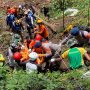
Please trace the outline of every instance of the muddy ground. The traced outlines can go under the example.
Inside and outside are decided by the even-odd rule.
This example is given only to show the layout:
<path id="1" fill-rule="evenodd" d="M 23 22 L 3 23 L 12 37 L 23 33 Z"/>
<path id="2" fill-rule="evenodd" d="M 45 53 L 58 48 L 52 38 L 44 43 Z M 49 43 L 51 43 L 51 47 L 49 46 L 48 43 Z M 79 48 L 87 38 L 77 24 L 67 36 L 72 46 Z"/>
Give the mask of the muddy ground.
<path id="1" fill-rule="evenodd" d="M 18 6 L 20 4 L 24 4 L 25 3 L 24 0 L 3 0 L 3 1 L 0 6 L 0 51 L 4 52 L 4 54 L 9 46 L 10 41 L 11 37 L 9 30 L 8 32 L 8 27 L 6 26 L 6 22 L 5 21 L 6 15 L 5 10 L 7 5 L 12 6 L 10 7 L 14 6 Z M 49 37 L 50 41 L 52 41 L 54 43 L 59 43 L 61 38 L 62 38 L 60 33 L 63 28 L 62 25 L 63 27 L 63 19 L 58 19 L 60 20 L 52 20 L 47 23 L 49 23 L 53 26 L 56 32 L 57 33 L 52 33 L 49 27 L 49 31 L 50 35 Z M 65 17 L 65 26 L 71 22 L 73 22 L 71 21 L 75 19 L 75 17 Z M 49 0 L 43 0 L 42 4 L 43 3 L 49 2 Z M 35 6 L 37 3 L 36 9 L 37 7 L 39 10 L 38 5 L 40 6 L 41 5 L 37 4 L 39 2 L 36 2 Z M 35 0 L 37 1 L 39 0 Z M 28 0 L 27 1 L 28 3 Z"/>

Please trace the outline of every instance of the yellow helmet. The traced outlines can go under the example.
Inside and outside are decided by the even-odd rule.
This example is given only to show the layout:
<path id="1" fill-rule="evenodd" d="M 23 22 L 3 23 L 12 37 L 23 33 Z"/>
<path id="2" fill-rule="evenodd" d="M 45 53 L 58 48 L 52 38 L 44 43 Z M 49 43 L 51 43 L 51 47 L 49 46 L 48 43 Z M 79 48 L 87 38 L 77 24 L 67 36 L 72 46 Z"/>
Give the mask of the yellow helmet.
<path id="1" fill-rule="evenodd" d="M 37 23 L 42 23 L 43 22 L 40 18 L 39 20 L 38 18 Z"/>

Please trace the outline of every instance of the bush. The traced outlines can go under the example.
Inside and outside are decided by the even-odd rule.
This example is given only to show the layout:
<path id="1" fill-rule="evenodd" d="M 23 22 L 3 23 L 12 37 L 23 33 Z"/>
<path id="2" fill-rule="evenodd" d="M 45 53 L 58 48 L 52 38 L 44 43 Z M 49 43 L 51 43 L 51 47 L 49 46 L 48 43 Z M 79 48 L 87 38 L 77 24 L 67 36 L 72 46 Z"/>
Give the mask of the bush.
<path id="1" fill-rule="evenodd" d="M 89 90 L 90 88 L 90 79 L 82 79 L 81 77 L 84 72 L 83 69 L 78 70 L 74 70 L 67 73 L 60 73 L 59 71 L 55 72 L 52 73 L 48 72 L 45 74 L 41 73 L 39 74 L 35 73 L 35 72 L 30 74 L 26 73 L 27 72 L 22 70 L 18 71 L 13 70 L 15 71 L 13 71 L 9 68 L 5 66 L 1 68 L 0 69 L 0 90 L 63 90 L 61 89 L 68 90 L 75 90 L 73 89 L 77 90 L 77 88 L 83 88 L 83 87 L 87 90 Z"/>

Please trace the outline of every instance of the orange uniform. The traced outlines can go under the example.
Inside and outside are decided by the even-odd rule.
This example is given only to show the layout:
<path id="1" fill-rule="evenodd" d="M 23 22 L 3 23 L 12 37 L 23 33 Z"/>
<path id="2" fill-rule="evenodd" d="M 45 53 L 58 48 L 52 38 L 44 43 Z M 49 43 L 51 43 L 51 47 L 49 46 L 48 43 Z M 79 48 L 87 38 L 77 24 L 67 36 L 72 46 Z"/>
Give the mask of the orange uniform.
<path id="1" fill-rule="evenodd" d="M 36 34 L 40 34 L 42 37 L 47 38 L 49 35 L 49 33 L 47 29 L 44 25 L 39 25 L 38 29 L 40 30 L 36 32 L 38 33 Z"/>
<path id="2" fill-rule="evenodd" d="M 36 42 L 34 41 L 36 40 L 32 40 L 30 44 L 29 43 L 29 48 L 32 49 Z"/>
<path id="3" fill-rule="evenodd" d="M 42 56 L 46 54 L 44 54 L 44 50 L 42 46 L 38 48 L 34 48 L 33 51 L 36 52 L 39 56 L 39 57 L 36 61 L 37 64 L 42 64 L 44 61 L 44 57 L 46 56 Z"/>
<path id="4" fill-rule="evenodd" d="M 27 47 L 23 47 L 25 48 L 20 51 L 20 52 L 22 56 L 21 60 L 22 62 L 25 61 L 29 60 L 29 51 Z"/>

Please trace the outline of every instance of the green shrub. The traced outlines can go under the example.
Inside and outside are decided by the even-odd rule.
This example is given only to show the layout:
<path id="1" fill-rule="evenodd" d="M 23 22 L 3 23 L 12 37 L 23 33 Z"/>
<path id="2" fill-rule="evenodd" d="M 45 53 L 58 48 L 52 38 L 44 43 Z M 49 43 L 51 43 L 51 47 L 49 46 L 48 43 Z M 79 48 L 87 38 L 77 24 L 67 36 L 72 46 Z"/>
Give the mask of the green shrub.
<path id="1" fill-rule="evenodd" d="M 83 79 L 81 78 L 82 74 L 86 71 L 82 70 L 84 69 L 74 70 L 67 73 L 60 73 L 59 71 L 55 72 L 52 73 L 48 72 L 45 74 L 41 73 L 39 74 L 35 73 L 35 72 L 30 74 L 26 73 L 27 72 L 22 70 L 18 71 L 13 70 L 15 71 L 13 71 L 9 68 L 5 66 L 1 68 L 0 69 L 0 90 L 61 90 L 59 89 L 73 90 L 75 88 L 84 86 L 82 87 L 84 87 L 88 90 L 90 89 L 90 79 Z"/>

